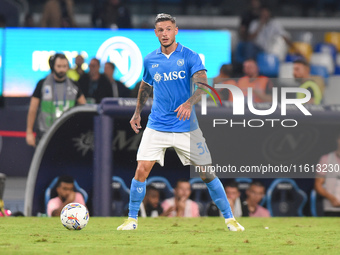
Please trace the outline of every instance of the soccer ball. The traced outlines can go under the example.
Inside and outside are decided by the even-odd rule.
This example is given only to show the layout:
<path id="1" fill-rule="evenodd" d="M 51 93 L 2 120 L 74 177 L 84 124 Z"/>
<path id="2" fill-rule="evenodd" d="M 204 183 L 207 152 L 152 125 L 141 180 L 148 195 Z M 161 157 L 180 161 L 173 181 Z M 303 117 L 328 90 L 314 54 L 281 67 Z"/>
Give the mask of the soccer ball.
<path id="1" fill-rule="evenodd" d="M 80 230 L 84 228 L 87 224 L 89 220 L 89 213 L 87 209 L 84 205 L 77 203 L 68 203 L 62 210 L 60 216 L 61 221 L 64 227 L 70 230 Z"/>

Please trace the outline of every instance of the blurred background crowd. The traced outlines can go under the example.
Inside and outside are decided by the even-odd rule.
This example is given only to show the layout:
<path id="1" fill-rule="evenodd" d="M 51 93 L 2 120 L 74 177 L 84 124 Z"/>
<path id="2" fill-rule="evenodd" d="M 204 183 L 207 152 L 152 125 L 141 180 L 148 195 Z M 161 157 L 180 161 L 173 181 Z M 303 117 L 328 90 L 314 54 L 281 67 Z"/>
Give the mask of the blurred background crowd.
<path id="1" fill-rule="evenodd" d="M 1 0 L 0 5 L 0 27 L 12 27 L 87 28 L 107 28 L 111 29 L 140 28 L 154 29 L 154 14 L 162 12 L 170 13 L 178 18 L 179 29 L 194 29 L 229 30 L 232 37 L 231 47 L 232 61 L 221 66 L 218 77 L 214 77 L 214 84 L 221 82 L 237 85 L 246 94 L 249 87 L 254 89 L 254 103 L 272 102 L 272 88 L 278 85 L 272 78 L 282 79 L 279 86 L 296 86 L 308 89 L 311 93 L 310 104 L 320 105 L 332 105 L 339 104 L 340 84 L 340 0 L 237 0 L 197 0 L 81 0 Z M 309 182 L 308 194 L 301 190 L 293 180 L 283 182 L 271 180 L 264 184 L 247 178 L 225 181 L 225 189 L 236 216 L 280 216 L 325 215 L 324 207 L 328 216 L 340 216 L 340 182 L 328 179 L 323 174 L 313 180 L 312 189 Z M 167 179 L 161 178 L 149 183 L 147 194 L 141 209 L 142 216 L 219 216 L 218 210 L 210 200 L 206 190 L 202 186 L 200 181 L 195 179 L 174 181 L 170 184 Z M 86 72 L 82 68 L 85 59 L 80 55 L 75 60 L 75 65 L 64 74 L 79 85 L 88 103 L 99 103 L 103 97 L 136 97 L 138 88 L 130 91 L 119 81 L 114 78 L 115 65 L 109 62 L 105 63 L 104 72 L 100 73 L 100 62 L 93 56 L 87 59 Z M 128 191 L 124 180 L 116 176 L 113 180 L 113 209 L 115 217 L 124 215 L 128 199 Z M 320 163 L 340 165 L 340 140 L 338 134 L 332 134 L 336 145 L 335 151 L 325 154 Z M 223 100 L 233 101 L 232 96 L 225 90 L 219 92 Z M 90 86 L 97 88 L 105 87 L 106 91 L 99 95 Z M 50 189 L 58 190 L 59 184 L 56 179 Z M 9 186 L 14 190 L 17 182 L 9 180 Z M 68 197 L 69 193 L 60 196 L 55 190 L 53 196 Z M 331 177 L 340 180 L 339 175 Z M 43 201 L 46 205 L 46 214 L 48 201 Z M 86 203 L 87 196 L 83 194 Z M 309 208 L 306 208 L 307 199 Z"/>

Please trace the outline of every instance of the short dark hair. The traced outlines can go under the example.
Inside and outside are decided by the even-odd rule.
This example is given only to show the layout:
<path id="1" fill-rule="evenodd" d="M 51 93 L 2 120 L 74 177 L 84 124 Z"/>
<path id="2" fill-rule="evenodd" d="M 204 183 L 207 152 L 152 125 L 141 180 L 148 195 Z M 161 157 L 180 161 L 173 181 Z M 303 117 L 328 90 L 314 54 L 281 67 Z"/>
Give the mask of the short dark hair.
<path id="1" fill-rule="evenodd" d="M 64 175 L 65 176 L 60 176 L 58 179 L 56 186 L 57 187 L 59 187 L 62 182 L 66 183 L 70 183 L 74 184 L 74 180 L 72 176 Z"/>
<path id="2" fill-rule="evenodd" d="M 248 61 L 252 61 L 256 63 L 254 64 L 257 64 L 257 60 L 254 58 L 247 58 L 244 62 Z"/>
<path id="3" fill-rule="evenodd" d="M 259 181 L 254 181 L 250 183 L 249 187 L 254 186 L 266 188 L 264 187 L 266 186 L 262 185 L 264 184 Z"/>
<path id="4" fill-rule="evenodd" d="M 227 181 L 229 182 L 225 183 L 224 188 L 229 187 L 233 188 L 237 188 L 238 190 L 238 183 L 236 181 L 232 180 L 233 181 Z"/>
<path id="5" fill-rule="evenodd" d="M 55 53 L 54 55 L 50 56 L 49 61 L 49 65 L 52 72 L 54 71 L 54 69 L 55 63 L 57 58 L 62 59 L 66 59 L 68 62 L 66 55 L 62 53 Z"/>
<path id="6" fill-rule="evenodd" d="M 176 24 L 176 20 L 174 16 L 173 18 L 170 14 L 161 13 L 157 15 L 155 19 L 155 25 L 159 22 L 167 21 L 171 21 L 174 24 Z"/>
<path id="7" fill-rule="evenodd" d="M 232 76 L 233 70 L 233 66 L 230 64 L 223 64 L 220 69 L 221 72 L 226 75 L 231 76 Z"/>
<path id="8" fill-rule="evenodd" d="M 301 64 L 307 67 L 309 67 L 310 66 L 306 59 L 301 57 L 302 58 L 298 58 L 293 61 L 294 64 Z"/>
<path id="9" fill-rule="evenodd" d="M 179 183 L 185 182 L 189 183 L 189 180 L 185 178 L 180 178 L 182 179 L 177 180 L 175 188 L 177 188 Z"/>
<path id="10" fill-rule="evenodd" d="M 146 194 L 147 194 L 151 191 L 155 191 L 159 193 L 160 193 L 158 189 L 154 186 L 151 184 L 147 186 L 146 187 Z"/>
<path id="11" fill-rule="evenodd" d="M 104 64 L 108 64 L 114 71 L 115 69 L 115 65 L 111 62 L 107 62 Z"/>
<path id="12" fill-rule="evenodd" d="M 100 65 L 100 61 L 96 58 L 92 58 L 91 61 L 94 60 L 98 63 L 99 67 Z"/>

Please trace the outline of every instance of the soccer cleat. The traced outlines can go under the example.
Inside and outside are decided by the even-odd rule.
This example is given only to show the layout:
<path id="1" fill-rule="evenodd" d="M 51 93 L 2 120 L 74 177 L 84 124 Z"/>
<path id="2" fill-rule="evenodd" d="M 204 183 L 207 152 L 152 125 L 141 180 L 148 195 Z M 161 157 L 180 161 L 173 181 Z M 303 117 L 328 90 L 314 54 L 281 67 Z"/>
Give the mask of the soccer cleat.
<path id="1" fill-rule="evenodd" d="M 228 218 L 230 219 L 225 219 L 225 222 L 227 226 L 230 231 L 243 231 L 246 229 L 238 223 L 235 219 L 236 218 Z"/>
<path id="2" fill-rule="evenodd" d="M 132 218 L 128 218 L 128 219 L 124 221 L 125 222 L 116 229 L 118 230 L 136 230 L 138 226 L 137 220 Z"/>

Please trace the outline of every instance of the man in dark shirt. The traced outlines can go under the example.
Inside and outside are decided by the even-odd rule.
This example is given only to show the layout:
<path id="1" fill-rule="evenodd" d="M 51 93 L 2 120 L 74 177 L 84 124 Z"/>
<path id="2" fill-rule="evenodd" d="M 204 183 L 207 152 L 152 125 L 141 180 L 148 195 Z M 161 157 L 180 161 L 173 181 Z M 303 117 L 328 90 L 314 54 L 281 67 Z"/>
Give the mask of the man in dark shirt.
<path id="1" fill-rule="evenodd" d="M 79 86 L 83 92 L 88 103 L 100 103 L 103 98 L 108 97 L 113 97 L 113 93 L 111 84 L 107 77 L 99 72 L 100 64 L 99 59 L 93 58 L 90 62 L 89 66 L 90 72 L 82 75 L 79 80 Z"/>
<path id="2" fill-rule="evenodd" d="M 110 81 L 110 82 L 112 86 L 113 93 L 113 97 L 130 97 L 131 91 L 131 90 L 127 88 L 124 84 L 119 81 L 115 80 L 113 76 L 115 68 L 115 66 L 114 64 L 110 62 L 106 62 L 105 65 L 104 69 L 104 73 Z"/>

